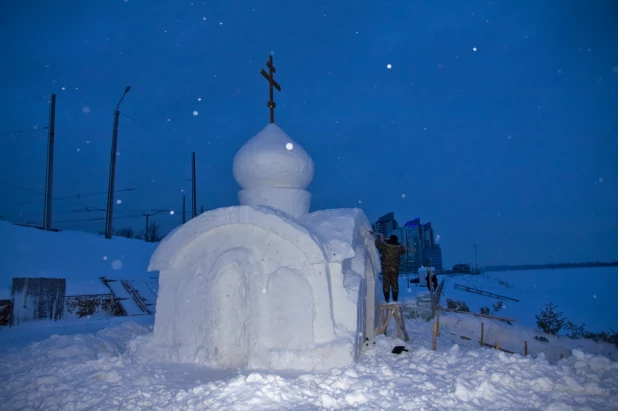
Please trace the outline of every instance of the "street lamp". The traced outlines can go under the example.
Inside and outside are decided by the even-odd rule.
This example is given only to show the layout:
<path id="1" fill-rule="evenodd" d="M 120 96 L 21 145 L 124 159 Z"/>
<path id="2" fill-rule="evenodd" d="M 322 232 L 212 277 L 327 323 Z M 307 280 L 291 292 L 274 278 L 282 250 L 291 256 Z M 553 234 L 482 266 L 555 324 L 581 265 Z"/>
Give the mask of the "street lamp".
<path id="1" fill-rule="evenodd" d="M 474 244 L 475 252 L 475 267 L 475 272 L 479 272 L 478 267 L 478 249 L 476 245 L 477 244 Z"/>
<path id="2" fill-rule="evenodd" d="M 117 139 L 118 133 L 119 111 L 119 107 L 126 94 L 130 91 L 131 87 L 127 85 L 122 96 L 117 105 L 114 114 L 114 121 L 110 162 L 110 167 L 107 204 L 106 213 L 106 217 L 105 238 L 110 239 L 112 236 L 113 204 L 114 198 L 115 170 L 117 153 Z"/>

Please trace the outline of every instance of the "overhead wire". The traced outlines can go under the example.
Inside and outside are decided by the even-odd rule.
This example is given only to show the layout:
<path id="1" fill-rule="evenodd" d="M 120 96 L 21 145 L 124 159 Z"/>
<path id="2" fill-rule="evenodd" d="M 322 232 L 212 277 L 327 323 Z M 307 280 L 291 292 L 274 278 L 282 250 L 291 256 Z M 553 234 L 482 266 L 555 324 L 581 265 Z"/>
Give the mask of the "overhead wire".
<path id="1" fill-rule="evenodd" d="M 23 129 L 10 131 L 0 132 L 0 137 L 7 136 L 12 136 L 16 134 L 25 134 L 34 132 L 45 131 L 49 128 L 47 126 L 43 128 L 41 128 Z"/>
<path id="2" fill-rule="evenodd" d="M 131 117 L 120 111 L 120 114 L 140 127 L 149 132 L 161 140 L 171 145 L 184 153 L 188 155 L 192 155 L 192 152 L 173 142 L 161 136 L 157 133 L 151 129 L 145 126 Z M 198 156 L 196 154 L 196 159 L 205 165 L 205 166 L 217 169 L 223 172 L 228 172 L 220 167 L 209 163 L 203 160 Z"/>
<path id="3" fill-rule="evenodd" d="M 52 201 L 60 201 L 68 204 L 72 204 L 83 208 L 70 210 L 59 210 L 55 213 L 86 213 L 94 212 L 94 213 L 106 211 L 105 208 L 97 207 L 87 204 L 84 198 L 99 195 L 108 194 L 107 190 L 98 192 L 77 193 L 72 195 L 60 196 L 52 196 Z M 122 112 L 121 114 L 127 119 L 151 134 L 163 142 L 172 146 L 186 154 L 192 154 L 192 152 L 170 140 L 160 135 L 150 128 Z M 135 187 L 114 190 L 114 193 L 128 192 L 147 189 L 152 187 L 190 181 L 190 177 L 179 180 L 161 182 Z M 96 217 L 85 219 L 73 219 L 54 221 L 55 224 L 78 223 L 86 223 L 100 221 L 106 217 Z M 43 128 L 27 129 L 16 130 L 12 131 L 0 132 L 0 136 L 44 131 L 48 130 L 48 126 Z M 2 184 L 33 193 L 44 196 L 44 192 L 6 181 L 0 181 L 0 184 Z M 46 200 L 42 198 L 37 200 L 16 201 L 0 203 L 0 206 L 19 205 L 40 203 Z M 114 214 L 120 216 L 114 218 L 139 218 L 143 216 L 139 215 L 127 215 L 126 212 L 115 210 Z M 196 160 L 203 164 L 209 168 L 214 168 L 226 172 L 221 167 L 211 164 L 196 156 Z M 59 152 L 58 156 L 62 165 L 68 170 L 69 168 L 63 154 Z M 18 213 L 22 216 L 39 214 L 39 212 L 26 214 Z M 175 223 L 172 221 L 160 220 L 160 222 L 169 223 Z M 75 141 L 63 133 L 70 141 Z M 73 187 L 76 188 L 75 180 L 73 180 Z"/>

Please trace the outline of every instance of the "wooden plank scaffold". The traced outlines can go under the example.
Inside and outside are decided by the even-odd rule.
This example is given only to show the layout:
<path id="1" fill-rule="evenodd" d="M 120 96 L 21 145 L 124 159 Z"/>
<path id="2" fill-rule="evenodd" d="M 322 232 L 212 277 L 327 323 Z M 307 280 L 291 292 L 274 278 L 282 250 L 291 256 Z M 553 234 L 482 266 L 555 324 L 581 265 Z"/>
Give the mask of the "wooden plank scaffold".
<path id="1" fill-rule="evenodd" d="M 391 318 L 394 318 L 397 326 L 397 336 L 406 342 L 410 340 L 409 339 L 403 319 L 402 307 L 400 303 L 393 302 L 391 303 L 384 303 L 379 305 L 378 322 L 378 326 L 376 330 L 376 335 L 382 334 L 386 335 L 386 331 Z"/>

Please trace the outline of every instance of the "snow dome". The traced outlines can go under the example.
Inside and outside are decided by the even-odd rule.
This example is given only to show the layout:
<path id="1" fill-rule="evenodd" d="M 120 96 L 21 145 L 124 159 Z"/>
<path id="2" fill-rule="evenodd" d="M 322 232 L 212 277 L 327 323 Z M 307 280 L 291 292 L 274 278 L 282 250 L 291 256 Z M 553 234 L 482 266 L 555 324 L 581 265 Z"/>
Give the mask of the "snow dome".
<path id="1" fill-rule="evenodd" d="M 235 156 L 233 163 L 233 171 L 236 181 L 244 189 L 238 192 L 240 205 L 261 205 L 270 206 L 282 211 L 295 218 L 299 218 L 309 213 L 311 194 L 305 190 L 312 181 L 314 173 L 314 165 L 312 159 L 299 144 L 295 142 L 288 136 L 276 124 L 269 124 L 261 131 L 242 146 Z"/>
<path id="2" fill-rule="evenodd" d="M 314 174 L 314 165 L 312 159 L 300 145 L 292 140 L 286 133 L 273 123 L 268 125 L 242 146 L 235 156 L 233 163 L 233 173 L 236 180 L 243 189 L 249 190 L 261 187 L 280 187 L 302 189 L 306 189 L 310 184 Z"/>

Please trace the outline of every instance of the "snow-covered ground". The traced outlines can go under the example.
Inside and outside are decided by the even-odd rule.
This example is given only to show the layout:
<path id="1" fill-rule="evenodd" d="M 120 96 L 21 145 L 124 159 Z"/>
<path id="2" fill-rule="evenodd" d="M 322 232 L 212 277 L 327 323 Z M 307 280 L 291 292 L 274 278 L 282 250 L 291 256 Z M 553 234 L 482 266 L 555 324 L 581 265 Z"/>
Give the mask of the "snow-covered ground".
<path id="1" fill-rule="evenodd" d="M 410 336 L 408 351 L 399 355 L 391 353 L 392 347 L 405 344 L 394 338 L 379 336 L 367 343 L 360 362 L 354 365 L 317 374 L 272 373 L 267 371 L 246 373 L 241 370 L 215 371 L 195 366 L 163 362 L 142 348 L 152 334 L 152 317 L 100 319 L 69 322 L 29 324 L 1 331 L 0 404 L 6 410 L 29 409 L 62 410 L 85 409 L 159 409 L 166 410 L 221 409 L 227 410 L 316 409 L 518 409 L 568 410 L 573 409 L 606 410 L 618 408 L 618 363 L 584 351 L 600 351 L 600 345 L 585 341 L 582 349 L 575 349 L 563 359 L 552 364 L 537 350 L 560 351 L 579 341 L 550 338 L 550 343 L 533 343 L 534 330 L 518 329 L 513 333 L 530 341 L 530 356 L 507 354 L 491 348 L 479 348 L 475 338 L 466 340 L 459 337 L 478 329 L 479 321 L 471 316 L 451 314 L 441 317 L 441 332 L 435 352 L 431 350 L 431 324 L 420 320 L 407 320 L 406 326 Z M 494 336 L 512 327 L 502 323 L 495 323 Z M 604 347 L 616 356 L 615 348 Z"/>
<path id="2" fill-rule="evenodd" d="M 66 295 L 76 295 L 110 293 L 108 289 L 98 277 L 105 276 L 127 279 L 148 279 L 157 273 L 147 273 L 148 262 L 157 245 L 139 240 L 116 237 L 108 240 L 99 235 L 74 231 L 48 232 L 33 228 L 18 226 L 0 220 L 0 260 L 2 264 L 0 271 L 0 299 L 10 298 L 12 278 L 31 277 L 65 278 L 67 282 Z"/>
<path id="3" fill-rule="evenodd" d="M 407 319 L 406 326 L 410 339 L 407 353 L 391 354 L 392 347 L 405 344 L 395 338 L 379 336 L 365 344 L 363 355 L 357 364 L 323 373 L 303 373 L 235 370 L 217 371 L 198 366 L 165 362 L 146 346 L 152 336 L 153 316 L 70 319 L 57 322 L 43 321 L 0 328 L 0 410 L 35 409 L 51 410 L 94 409 L 161 409 L 165 410 L 216 409 L 232 410 L 293 409 L 488 409 L 601 410 L 618 409 L 618 367 L 616 347 L 591 341 L 549 336 L 546 344 L 533 338 L 543 334 L 533 328 L 534 316 L 546 302 L 554 302 L 572 321 L 590 324 L 593 331 L 616 329 L 614 319 L 604 310 L 615 294 L 615 269 L 595 269 L 590 271 L 568 270 L 535 272 L 491 273 L 481 276 L 446 276 L 445 297 L 466 301 L 472 311 L 495 303 L 495 299 L 454 290 L 455 283 L 483 289 L 520 300 L 516 302 L 505 301 L 506 307 L 498 314 L 519 320 L 512 325 L 488 319 L 483 320 L 485 341 L 516 353 L 512 354 L 479 346 L 480 320 L 470 315 L 449 313 L 441 316 L 437 350 L 432 352 L 431 322 Z M 77 233 L 47 233 L 32 229 L 2 227 L 13 232 L 21 231 L 11 252 L 19 252 L 20 258 L 12 257 L 9 274 L 3 273 L 3 281 L 7 287 L 10 274 L 39 275 L 42 268 L 51 260 L 56 274 L 68 272 L 68 287 L 81 288 L 98 287 L 98 276 L 112 272 L 128 278 L 143 274 L 150 255 L 145 248 L 152 245 L 125 239 L 106 240 Z M 29 236 L 47 236 L 46 245 L 70 238 L 69 244 L 56 246 L 57 254 L 39 251 L 43 240 L 31 240 Z M 402 300 L 426 290 L 413 286 L 407 291 L 406 280 L 401 277 Z M 524 341 L 528 342 L 529 356 L 523 357 Z M 60 250 L 72 250 L 65 259 Z M 388 336 L 396 335 L 391 325 Z M 9 242 L 1 235 L 3 247 Z M 122 243 L 116 250 L 106 249 Z M 564 281 L 568 278 L 582 279 L 578 281 Z"/>

